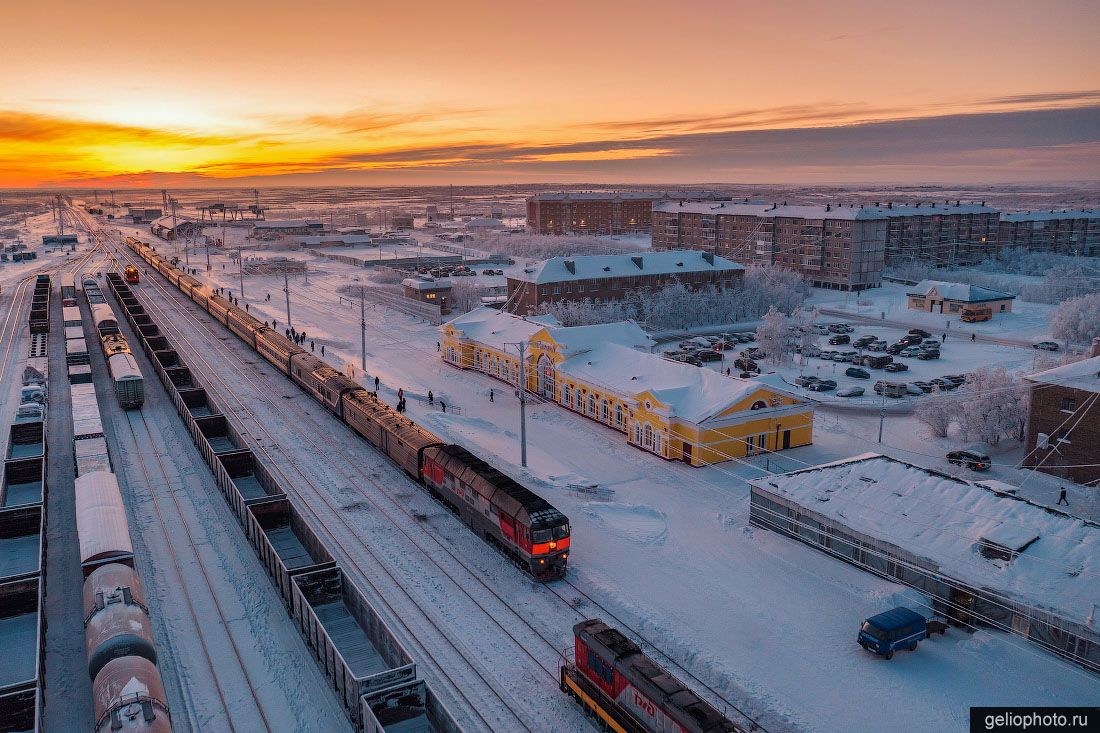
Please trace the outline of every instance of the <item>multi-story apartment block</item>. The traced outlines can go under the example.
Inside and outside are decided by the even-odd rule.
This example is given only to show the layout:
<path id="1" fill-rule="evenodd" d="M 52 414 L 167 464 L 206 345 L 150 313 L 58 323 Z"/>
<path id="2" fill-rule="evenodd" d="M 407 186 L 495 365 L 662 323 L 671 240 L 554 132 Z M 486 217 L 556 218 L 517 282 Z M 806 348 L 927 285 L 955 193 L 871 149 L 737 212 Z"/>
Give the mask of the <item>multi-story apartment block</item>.
<path id="1" fill-rule="evenodd" d="M 552 258 L 536 265 L 507 271 L 508 311 L 531 315 L 541 303 L 588 299 L 594 302 L 607 302 L 619 300 L 634 292 L 659 289 L 676 282 L 690 288 L 699 288 L 714 285 L 721 287 L 741 281 L 745 267 L 705 251 L 664 251 L 640 253 L 636 255 L 604 255 Z"/>
<path id="2" fill-rule="evenodd" d="M 590 192 L 542 192 L 527 198 L 527 226 L 529 231 L 542 234 L 624 234 L 649 232 L 651 225 L 651 212 L 654 201 L 717 200 L 723 197 L 717 193 L 704 191 L 684 192 L 637 191 L 594 191 Z"/>
<path id="3" fill-rule="evenodd" d="M 940 203 L 919 203 L 912 205 L 899 205 L 889 202 L 884 206 L 877 203 L 874 208 L 888 217 L 885 259 L 887 265 L 916 260 L 946 266 L 979 262 L 997 252 L 999 211 L 982 203 L 966 203 L 956 201 Z"/>
<path id="4" fill-rule="evenodd" d="M 883 264 L 888 218 L 877 209 L 852 206 L 797 206 L 774 204 L 719 202 L 664 202 L 654 206 L 653 249 L 696 249 L 717 254 L 743 264 L 776 264 L 801 272 L 815 287 L 857 291 L 879 286 Z"/>
<path id="5" fill-rule="evenodd" d="M 1100 256 L 1100 209 L 1076 210 L 1005 213 L 1000 214 L 998 233 L 998 246 L 1002 248 L 1021 247 L 1033 252 L 1053 252 L 1072 255 L 1089 256 Z"/>

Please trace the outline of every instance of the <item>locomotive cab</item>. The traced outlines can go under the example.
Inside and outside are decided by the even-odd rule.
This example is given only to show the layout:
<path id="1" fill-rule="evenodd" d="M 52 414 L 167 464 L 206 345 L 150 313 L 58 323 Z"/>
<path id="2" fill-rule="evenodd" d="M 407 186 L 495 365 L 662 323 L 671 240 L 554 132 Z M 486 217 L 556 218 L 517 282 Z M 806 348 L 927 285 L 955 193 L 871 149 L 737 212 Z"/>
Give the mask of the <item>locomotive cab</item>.
<path id="1" fill-rule="evenodd" d="M 129 265 L 124 268 L 124 276 L 127 283 L 135 284 L 139 282 L 139 273 L 136 267 Z"/>
<path id="2" fill-rule="evenodd" d="M 551 579 L 565 577 L 570 543 L 570 529 L 567 518 L 555 509 L 535 512 L 531 518 L 531 572 L 537 579 Z"/>

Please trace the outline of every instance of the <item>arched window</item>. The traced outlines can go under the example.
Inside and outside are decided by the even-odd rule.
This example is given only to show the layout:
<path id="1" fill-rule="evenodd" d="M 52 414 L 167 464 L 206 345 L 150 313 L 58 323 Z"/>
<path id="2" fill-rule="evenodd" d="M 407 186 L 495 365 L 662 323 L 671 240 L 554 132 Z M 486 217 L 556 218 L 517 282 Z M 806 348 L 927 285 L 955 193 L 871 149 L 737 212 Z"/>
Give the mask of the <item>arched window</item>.
<path id="1" fill-rule="evenodd" d="M 609 421 L 609 405 L 607 400 L 603 399 L 601 402 L 601 408 L 600 417 L 601 421 L 605 423 Z"/>
<path id="2" fill-rule="evenodd" d="M 567 407 L 571 404 L 572 398 L 572 389 L 571 385 L 567 384 L 563 384 L 561 397 L 561 401 L 563 405 Z"/>
<path id="3" fill-rule="evenodd" d="M 654 432 L 654 443 L 653 448 L 654 452 L 659 455 L 663 455 L 662 450 L 662 436 L 660 432 Z"/>
<path id="4" fill-rule="evenodd" d="M 767 408 L 767 402 L 760 400 L 756 400 L 752 405 L 750 409 L 753 410 L 758 410 Z"/>
<path id="5" fill-rule="evenodd" d="M 589 394 L 587 402 L 587 411 L 589 415 L 594 416 L 596 415 L 596 398 L 595 394 Z"/>
<path id="6" fill-rule="evenodd" d="M 644 447 L 648 449 L 652 449 L 653 445 L 653 432 L 651 427 L 648 423 L 644 427 L 644 436 L 643 443 Z"/>
<path id="7" fill-rule="evenodd" d="M 623 425 L 623 413 L 621 404 L 617 404 L 615 410 L 615 421 L 617 426 L 621 428 Z"/>
<path id="8" fill-rule="evenodd" d="M 640 424 L 635 423 L 634 428 L 634 438 L 633 442 L 637 445 L 642 445 L 642 430 Z"/>
<path id="9" fill-rule="evenodd" d="M 576 388 L 574 395 L 574 409 L 577 411 L 582 411 L 583 407 L 583 399 L 582 390 Z"/>

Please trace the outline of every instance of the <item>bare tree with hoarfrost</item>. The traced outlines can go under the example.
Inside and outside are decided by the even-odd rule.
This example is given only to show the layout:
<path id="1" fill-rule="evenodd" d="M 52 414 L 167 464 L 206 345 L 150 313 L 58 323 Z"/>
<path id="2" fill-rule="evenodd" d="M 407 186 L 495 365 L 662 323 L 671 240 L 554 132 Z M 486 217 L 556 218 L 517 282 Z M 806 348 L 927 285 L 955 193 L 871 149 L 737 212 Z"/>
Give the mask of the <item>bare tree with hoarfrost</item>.
<path id="1" fill-rule="evenodd" d="M 1054 311 L 1050 317 L 1054 337 L 1063 341 L 1083 343 L 1089 343 L 1093 338 L 1100 337 L 1100 293 L 1093 293 L 1063 301 Z"/>
<path id="2" fill-rule="evenodd" d="M 778 364 L 788 362 L 794 349 L 787 317 L 773 305 L 763 317 L 763 323 L 756 329 L 756 339 L 759 346 L 766 354 L 767 358 Z"/>
<path id="3" fill-rule="evenodd" d="M 934 437 L 943 438 L 947 436 L 957 408 L 955 398 L 936 398 L 919 401 L 914 411 L 914 417 L 928 427 Z"/>
<path id="4" fill-rule="evenodd" d="M 958 395 L 954 404 L 960 429 L 965 440 L 980 440 L 994 447 L 1005 437 L 1023 440 L 1025 436 L 1030 394 L 1030 390 L 1016 378 L 1001 367 L 976 369 L 964 393 Z"/>

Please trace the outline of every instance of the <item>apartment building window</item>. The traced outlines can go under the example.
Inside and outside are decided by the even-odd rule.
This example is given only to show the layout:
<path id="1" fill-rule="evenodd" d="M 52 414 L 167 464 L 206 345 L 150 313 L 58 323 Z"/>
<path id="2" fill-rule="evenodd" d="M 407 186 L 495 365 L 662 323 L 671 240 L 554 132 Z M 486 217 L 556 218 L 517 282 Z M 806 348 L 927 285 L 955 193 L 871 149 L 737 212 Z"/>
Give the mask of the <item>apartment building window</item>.
<path id="1" fill-rule="evenodd" d="M 560 295 L 560 287 L 554 287 L 552 290 L 553 295 Z"/>
<path id="2" fill-rule="evenodd" d="M 1061 410 L 1065 412 L 1071 412 L 1075 411 L 1076 407 L 1076 400 L 1073 398 L 1063 397 L 1061 401 Z"/>

